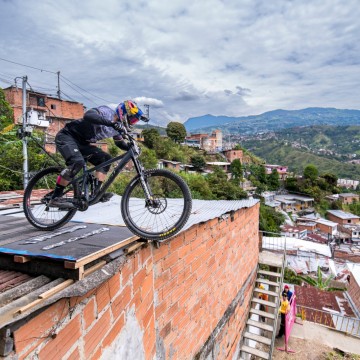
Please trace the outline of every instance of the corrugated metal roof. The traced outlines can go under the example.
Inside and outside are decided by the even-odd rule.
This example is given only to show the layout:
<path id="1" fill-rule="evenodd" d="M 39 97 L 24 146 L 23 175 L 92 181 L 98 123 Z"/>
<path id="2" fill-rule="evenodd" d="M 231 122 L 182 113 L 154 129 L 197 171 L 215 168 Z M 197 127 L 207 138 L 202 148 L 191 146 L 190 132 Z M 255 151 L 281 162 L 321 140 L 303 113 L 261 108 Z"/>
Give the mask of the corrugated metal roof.
<path id="1" fill-rule="evenodd" d="M 333 215 L 342 219 L 356 219 L 360 217 L 351 213 L 345 212 L 341 210 L 327 210 L 327 212 Z"/>
<path id="2" fill-rule="evenodd" d="M 192 206 L 192 211 L 188 221 L 184 227 L 183 231 L 189 228 L 193 225 L 201 223 L 221 216 L 226 213 L 244 208 L 249 208 L 257 204 L 260 200 L 256 199 L 236 200 L 198 200 L 194 199 Z M 109 202 L 103 203 L 99 203 L 91 207 L 85 212 L 78 212 L 73 219 L 74 221 L 94 223 L 117 225 L 125 225 L 121 215 L 120 206 L 121 196 L 115 195 Z"/>

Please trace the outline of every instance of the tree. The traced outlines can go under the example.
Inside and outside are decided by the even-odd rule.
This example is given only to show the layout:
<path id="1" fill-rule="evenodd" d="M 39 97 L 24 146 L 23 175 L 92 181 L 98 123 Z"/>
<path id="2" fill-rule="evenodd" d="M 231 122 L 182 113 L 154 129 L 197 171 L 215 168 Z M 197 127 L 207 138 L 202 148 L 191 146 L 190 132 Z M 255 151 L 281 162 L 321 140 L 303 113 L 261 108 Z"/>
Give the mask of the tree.
<path id="1" fill-rule="evenodd" d="M 280 233 L 280 226 L 284 223 L 285 219 L 284 215 L 278 212 L 272 208 L 261 203 L 260 206 L 259 229 L 262 231 L 272 233 L 276 233 L 276 234 Z M 271 235 L 265 234 L 268 236 L 272 236 L 272 234 L 269 234 Z"/>
<path id="2" fill-rule="evenodd" d="M 316 166 L 312 164 L 310 164 L 306 166 L 303 173 L 305 179 L 309 179 L 310 180 L 313 185 L 318 178 L 319 172 Z"/>
<path id="3" fill-rule="evenodd" d="M 331 280 L 335 277 L 332 275 L 325 279 L 323 278 L 320 266 L 318 266 L 317 271 L 317 276 L 315 279 L 309 276 L 304 277 L 299 275 L 298 277 L 310 285 L 319 289 L 319 290 L 330 291 L 343 291 L 346 289 L 342 288 L 331 287 L 330 284 Z"/>
<path id="4" fill-rule="evenodd" d="M 206 163 L 204 157 L 200 155 L 193 155 L 195 156 L 191 156 L 190 161 L 196 171 L 200 171 L 205 167 Z"/>
<path id="5" fill-rule="evenodd" d="M 178 122 L 170 122 L 167 126 L 166 130 L 167 136 L 175 142 L 178 143 L 183 142 L 186 136 L 186 130 L 183 124 L 182 124 Z"/>
<path id="6" fill-rule="evenodd" d="M 153 149 L 160 138 L 160 135 L 158 131 L 154 128 L 149 128 L 151 129 L 145 129 L 142 131 L 142 135 L 144 139 L 144 143 L 148 148 Z"/>
<path id="7" fill-rule="evenodd" d="M 239 181 L 243 178 L 243 168 L 241 163 L 239 159 L 234 159 L 231 163 L 230 167 L 230 171 L 234 180 Z"/>
<path id="8" fill-rule="evenodd" d="M 276 169 L 272 169 L 272 171 L 267 177 L 267 183 L 269 190 L 275 190 L 279 189 L 280 185 L 280 179 L 278 171 Z"/>
<path id="9" fill-rule="evenodd" d="M 2 88 L 0 88 L 0 131 L 1 131 L 8 126 L 12 124 L 13 124 L 13 111 L 10 105 L 6 100 L 5 98 L 5 94 Z"/>

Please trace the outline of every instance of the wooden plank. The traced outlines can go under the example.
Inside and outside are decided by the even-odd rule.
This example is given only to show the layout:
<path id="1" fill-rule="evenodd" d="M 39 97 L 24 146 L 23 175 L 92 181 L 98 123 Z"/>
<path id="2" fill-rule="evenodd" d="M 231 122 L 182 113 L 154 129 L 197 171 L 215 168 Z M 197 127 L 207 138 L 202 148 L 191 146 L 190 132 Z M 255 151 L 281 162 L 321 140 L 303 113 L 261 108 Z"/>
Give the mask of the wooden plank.
<path id="1" fill-rule="evenodd" d="M 249 332 L 245 332 L 244 337 L 255 341 L 258 342 L 262 343 L 266 345 L 271 345 L 271 339 L 266 337 L 255 334 L 253 334 Z"/>
<path id="2" fill-rule="evenodd" d="M 74 283 L 74 280 L 70 279 L 68 279 L 58 285 L 43 293 L 39 295 L 39 299 L 46 299 L 59 292 Z"/>
<path id="3" fill-rule="evenodd" d="M 129 247 L 124 249 L 124 253 L 127 254 L 128 254 L 134 251 L 143 245 L 145 244 L 143 243 L 136 242 L 134 245 L 129 246 Z"/>
<path id="4" fill-rule="evenodd" d="M 106 266 L 106 261 L 104 260 L 102 261 L 101 261 L 93 266 L 89 268 L 84 271 L 84 277 L 85 277 L 98 270 L 104 266 L 105 264 Z"/>
<path id="5" fill-rule="evenodd" d="M 251 314 L 255 314 L 260 316 L 272 319 L 275 319 L 275 315 L 272 313 L 271 313 L 264 311 L 252 308 L 251 307 L 250 312 Z"/>
<path id="6" fill-rule="evenodd" d="M 251 354 L 266 360 L 270 359 L 269 354 L 260 350 L 244 345 L 241 347 L 241 351 L 245 352 L 249 354 Z"/>
<path id="7" fill-rule="evenodd" d="M 15 312 L 18 313 L 23 313 L 32 308 L 33 307 L 34 307 L 44 301 L 43 299 L 36 299 L 36 300 L 20 308 Z"/>
<path id="8" fill-rule="evenodd" d="M 254 292 L 259 293 L 261 293 L 266 294 L 270 296 L 279 297 L 279 294 L 276 292 L 271 291 L 263 289 L 261 289 L 257 287 L 258 288 L 254 288 Z"/>
<path id="9" fill-rule="evenodd" d="M 256 279 L 256 281 L 257 282 L 269 285 L 269 286 L 273 286 L 278 287 L 280 286 L 280 283 L 275 282 L 265 279 L 260 278 Z"/>
<path id="10" fill-rule="evenodd" d="M 25 263 L 31 261 L 31 259 L 30 258 L 25 256 L 15 255 L 14 258 L 14 262 L 21 263 Z"/>
<path id="11" fill-rule="evenodd" d="M 281 277 L 281 273 L 272 272 L 263 270 L 259 270 L 258 273 L 258 274 L 269 275 L 267 276 Z"/>
<path id="12" fill-rule="evenodd" d="M 273 332 L 274 329 L 273 326 L 265 324 L 261 322 L 255 321 L 250 319 L 248 320 L 247 321 L 247 325 L 256 327 L 270 332 Z"/>
<path id="13" fill-rule="evenodd" d="M 98 251 L 82 258 L 81 258 L 74 262 L 70 261 L 65 261 L 63 266 L 67 269 L 76 269 L 104 256 L 112 252 L 124 247 L 138 239 L 137 235 L 132 237 L 101 250 Z"/>
<path id="14" fill-rule="evenodd" d="M 250 301 L 257 303 L 267 306 L 269 306 L 275 308 L 277 307 L 276 303 L 256 298 L 252 298 L 252 300 Z"/>

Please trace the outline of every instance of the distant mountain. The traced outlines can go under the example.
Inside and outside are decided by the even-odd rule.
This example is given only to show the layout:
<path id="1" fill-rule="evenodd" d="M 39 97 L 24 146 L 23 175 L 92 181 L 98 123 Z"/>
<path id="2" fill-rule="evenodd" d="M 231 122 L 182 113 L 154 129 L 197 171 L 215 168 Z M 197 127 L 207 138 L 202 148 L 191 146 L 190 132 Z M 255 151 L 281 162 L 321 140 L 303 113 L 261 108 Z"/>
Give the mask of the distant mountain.
<path id="1" fill-rule="evenodd" d="M 206 115 L 198 117 L 190 118 L 183 124 L 188 132 L 208 132 L 220 128 L 225 132 L 244 135 L 264 132 L 275 131 L 287 128 L 320 125 L 360 125 L 360 110 L 352 110 L 329 108 L 309 108 L 300 110 L 277 110 L 266 112 L 262 114 L 242 117 L 233 117 Z"/>

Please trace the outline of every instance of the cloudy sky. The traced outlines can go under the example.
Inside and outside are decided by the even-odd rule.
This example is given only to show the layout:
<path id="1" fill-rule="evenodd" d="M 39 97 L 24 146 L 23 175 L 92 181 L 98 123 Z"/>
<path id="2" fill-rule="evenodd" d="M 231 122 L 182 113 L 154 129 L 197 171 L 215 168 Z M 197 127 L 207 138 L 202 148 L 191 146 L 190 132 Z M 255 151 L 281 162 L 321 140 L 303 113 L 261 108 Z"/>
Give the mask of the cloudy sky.
<path id="1" fill-rule="evenodd" d="M 276 109 L 299 109 L 313 106 L 360 109 L 359 95 L 360 91 L 360 8 L 358 0 L 149 0 L 137 1 L 111 0 L 63 1 L 43 0 L 0 0 L 0 87 L 8 87 L 16 76 L 27 75 L 31 88 L 51 94 L 57 94 L 57 71 L 61 72 L 60 88 L 64 97 L 82 102 L 88 107 L 119 102 L 128 98 L 137 99 L 138 104 L 150 104 L 150 114 L 154 122 L 165 124 L 169 121 L 185 121 L 190 117 L 207 114 L 232 116 L 253 115 Z M 42 72 L 31 67 L 46 70 Z"/>

